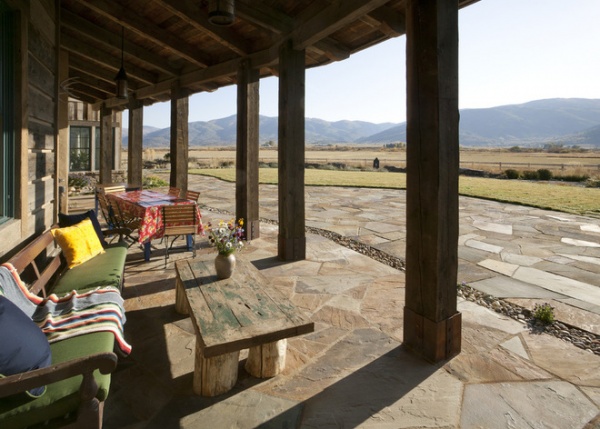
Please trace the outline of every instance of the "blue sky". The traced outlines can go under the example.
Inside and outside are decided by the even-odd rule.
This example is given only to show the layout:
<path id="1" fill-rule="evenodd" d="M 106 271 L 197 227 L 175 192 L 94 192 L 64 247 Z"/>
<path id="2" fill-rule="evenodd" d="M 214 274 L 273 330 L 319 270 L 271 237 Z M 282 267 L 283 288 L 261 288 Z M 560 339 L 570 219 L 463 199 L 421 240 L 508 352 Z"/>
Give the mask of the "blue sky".
<path id="1" fill-rule="evenodd" d="M 459 11 L 459 108 L 477 108 L 520 103 L 538 99 L 557 98 L 600 98 L 600 0 L 482 0 Z M 349 59 L 306 71 L 306 116 L 330 121 L 345 120 L 362 120 L 376 123 L 391 122 L 404 122 L 406 118 L 406 82 L 405 49 L 406 37 L 402 36 L 352 55 Z M 199 93 L 190 97 L 190 122 L 216 119 L 236 114 L 236 86 L 229 86 L 210 93 Z M 260 80 L 260 114 L 268 116 L 277 116 L 278 102 L 277 93 L 278 79 L 273 77 Z M 160 128 L 169 127 L 170 103 L 158 103 L 144 108 L 144 124 Z M 124 114 L 124 127 L 127 128 L 127 114 Z"/>

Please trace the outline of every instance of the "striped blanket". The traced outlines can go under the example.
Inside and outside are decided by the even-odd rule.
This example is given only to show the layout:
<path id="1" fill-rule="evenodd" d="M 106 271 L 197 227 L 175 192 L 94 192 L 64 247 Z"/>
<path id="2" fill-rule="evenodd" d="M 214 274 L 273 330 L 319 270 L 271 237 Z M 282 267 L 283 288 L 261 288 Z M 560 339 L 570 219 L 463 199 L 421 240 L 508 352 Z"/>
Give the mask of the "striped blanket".
<path id="1" fill-rule="evenodd" d="M 37 324 L 46 335 L 50 343 L 79 335 L 95 332 L 107 331 L 113 333 L 121 351 L 127 356 L 131 351 L 131 346 L 125 341 L 123 327 L 126 320 L 122 297 L 117 289 L 110 287 L 100 288 L 81 294 L 74 291 L 60 298 L 53 294 L 45 298 L 32 294 L 23 282 L 14 266 L 9 263 L 5 263 L 0 266 L 0 293 L 15 304 Z"/>

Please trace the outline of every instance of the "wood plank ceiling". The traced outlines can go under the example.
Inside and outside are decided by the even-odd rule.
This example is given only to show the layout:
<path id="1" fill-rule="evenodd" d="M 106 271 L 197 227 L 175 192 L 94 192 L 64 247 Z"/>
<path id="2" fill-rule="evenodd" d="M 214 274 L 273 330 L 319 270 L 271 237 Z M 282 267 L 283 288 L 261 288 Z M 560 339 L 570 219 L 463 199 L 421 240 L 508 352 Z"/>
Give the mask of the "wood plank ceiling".
<path id="1" fill-rule="evenodd" d="M 240 62 L 246 60 L 259 69 L 261 77 L 277 75 L 279 46 L 291 38 L 296 49 L 306 49 L 305 62 L 307 68 L 319 66 L 348 58 L 351 54 L 405 33 L 405 0 L 235 0 L 235 19 L 232 25 L 224 27 L 211 24 L 208 19 L 208 0 L 61 0 L 60 16 L 61 46 L 69 55 L 69 77 L 60 87 L 71 96 L 99 107 L 103 103 L 115 109 L 127 108 L 127 101 L 115 97 L 116 88 L 114 79 L 121 65 L 122 31 L 124 65 L 128 76 L 129 94 L 147 105 L 171 99 L 171 87 L 178 85 L 184 95 L 205 91 L 213 91 L 221 87 L 234 84 Z M 478 0 L 458 0 L 461 7 Z"/>

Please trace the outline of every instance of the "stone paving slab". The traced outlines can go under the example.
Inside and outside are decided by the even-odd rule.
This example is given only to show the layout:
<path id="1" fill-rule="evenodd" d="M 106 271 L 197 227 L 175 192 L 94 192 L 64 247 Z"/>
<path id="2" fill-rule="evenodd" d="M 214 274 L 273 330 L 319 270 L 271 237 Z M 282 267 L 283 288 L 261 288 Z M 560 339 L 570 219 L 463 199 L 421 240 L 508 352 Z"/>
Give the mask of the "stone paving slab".
<path id="1" fill-rule="evenodd" d="M 596 415 L 596 408 L 593 403 L 571 384 L 559 381 L 541 381 L 532 383 L 509 382 L 488 384 L 470 385 L 465 388 L 463 407 L 475 410 L 470 413 L 462 413 L 460 427 L 464 429 L 477 428 L 498 429 L 513 428 L 531 428 L 540 427 L 561 429 L 575 427 L 582 427 Z"/>
<path id="2" fill-rule="evenodd" d="M 500 298 L 527 298 L 550 299 L 563 299 L 568 297 L 562 294 L 557 293 L 541 287 L 503 276 L 497 276 L 486 279 L 469 283 L 470 286 L 487 294 Z"/>

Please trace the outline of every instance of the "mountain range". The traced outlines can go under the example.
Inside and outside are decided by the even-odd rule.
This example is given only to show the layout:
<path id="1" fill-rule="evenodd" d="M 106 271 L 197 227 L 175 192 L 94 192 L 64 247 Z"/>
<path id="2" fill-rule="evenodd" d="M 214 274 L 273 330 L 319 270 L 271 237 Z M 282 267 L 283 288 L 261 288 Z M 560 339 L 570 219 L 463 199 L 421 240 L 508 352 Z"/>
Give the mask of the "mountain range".
<path id="1" fill-rule="evenodd" d="M 524 146 L 539 146 L 550 143 L 588 147 L 600 147 L 600 99 L 551 99 L 531 101 L 527 103 L 486 108 L 460 110 L 459 140 L 461 146 L 481 147 Z M 312 118 L 305 118 L 305 140 L 307 144 L 316 145 L 341 144 L 381 144 L 406 142 L 406 123 L 378 123 L 345 120 L 333 122 Z M 190 122 L 188 132 L 189 146 L 222 146 L 235 145 L 236 137 L 236 115 L 209 121 Z M 169 147 L 170 128 L 161 129 L 144 126 L 144 147 Z M 278 119 L 274 117 L 260 116 L 260 143 L 277 142 Z M 127 147 L 127 132 L 123 129 L 123 144 Z"/>

